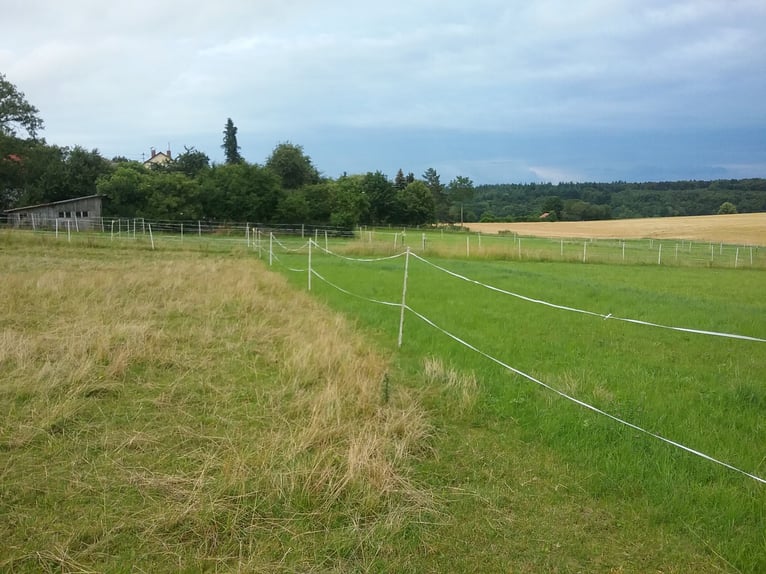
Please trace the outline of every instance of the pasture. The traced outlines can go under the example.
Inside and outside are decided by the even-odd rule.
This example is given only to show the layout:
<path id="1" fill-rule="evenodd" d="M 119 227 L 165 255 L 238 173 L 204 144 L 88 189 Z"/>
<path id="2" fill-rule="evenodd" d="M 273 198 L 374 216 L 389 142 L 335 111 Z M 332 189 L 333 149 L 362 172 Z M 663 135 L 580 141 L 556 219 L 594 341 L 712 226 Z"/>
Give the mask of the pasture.
<path id="1" fill-rule="evenodd" d="M 377 230 L 356 240 L 318 239 L 309 264 L 306 238 L 278 238 L 269 251 L 265 239 L 184 238 L 166 232 L 153 239 L 99 236 L 66 240 L 46 234 L 0 233 L 0 259 L 7 302 L 0 324 L 0 408 L 8 414 L 0 424 L 0 566 L 9 571 L 273 571 L 758 572 L 766 569 L 766 493 L 757 478 L 766 476 L 766 386 L 766 333 L 762 249 L 756 249 L 752 266 L 705 262 L 635 261 L 621 259 L 621 244 L 602 261 L 518 256 L 518 237 L 483 237 L 470 253 L 472 234 L 430 234 L 417 253 L 420 231 Z M 513 372 L 501 363 L 648 432 L 623 425 Z M 752 337 L 739 339 L 626 322 L 621 319 Z M 405 263 L 401 239 L 418 254 L 408 261 L 406 312 L 401 315 Z M 658 439 L 648 431 L 730 465 L 724 466 Z M 641 239 L 635 252 L 655 248 Z M 402 347 L 396 346 L 403 315 Z M 508 293 L 560 306 L 543 305 Z"/>

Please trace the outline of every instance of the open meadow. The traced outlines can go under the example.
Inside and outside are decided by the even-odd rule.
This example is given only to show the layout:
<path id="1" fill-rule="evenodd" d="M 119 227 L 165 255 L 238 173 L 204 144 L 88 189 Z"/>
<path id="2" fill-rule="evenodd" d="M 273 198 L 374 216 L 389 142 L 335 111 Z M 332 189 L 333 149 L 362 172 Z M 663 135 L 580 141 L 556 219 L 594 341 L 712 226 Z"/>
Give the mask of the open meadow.
<path id="1" fill-rule="evenodd" d="M 766 570 L 766 384 L 766 335 L 763 248 L 739 237 L 727 246 L 704 238 L 675 255 L 668 242 L 660 265 L 656 243 L 605 244 L 603 258 L 592 260 L 600 244 L 554 242 L 552 252 L 572 248 L 570 259 L 533 251 L 529 239 L 413 231 L 375 230 L 354 239 L 335 239 L 288 237 L 230 242 L 158 236 L 154 250 L 146 237 L 55 239 L 49 234 L 0 232 L 0 261 L 5 304 L 0 326 L 0 482 L 0 569 L 11 572 L 65 571 L 450 572 L 761 572 Z M 650 253 L 645 260 L 628 261 L 630 251 Z"/>

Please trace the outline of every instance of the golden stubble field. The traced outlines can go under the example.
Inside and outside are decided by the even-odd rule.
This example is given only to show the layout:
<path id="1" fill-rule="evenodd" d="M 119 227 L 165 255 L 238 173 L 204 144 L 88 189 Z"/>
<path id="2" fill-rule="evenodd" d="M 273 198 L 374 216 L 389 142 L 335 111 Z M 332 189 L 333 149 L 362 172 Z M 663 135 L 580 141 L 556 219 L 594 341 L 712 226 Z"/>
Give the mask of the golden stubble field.
<path id="1" fill-rule="evenodd" d="M 464 225 L 472 231 L 491 234 L 506 230 L 520 235 L 559 238 L 600 238 L 633 239 L 645 238 L 660 239 L 681 239 L 699 241 L 711 241 L 737 244 L 766 245 L 766 213 L 749 213 L 743 214 L 676 217 L 596 221 L 493 223 L 468 223 Z"/>

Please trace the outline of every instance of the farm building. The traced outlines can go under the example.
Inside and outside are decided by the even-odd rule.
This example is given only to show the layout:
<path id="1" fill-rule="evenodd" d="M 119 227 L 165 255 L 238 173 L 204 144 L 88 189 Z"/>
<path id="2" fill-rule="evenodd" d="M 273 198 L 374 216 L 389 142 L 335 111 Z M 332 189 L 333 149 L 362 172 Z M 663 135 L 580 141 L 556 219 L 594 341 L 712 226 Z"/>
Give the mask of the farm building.
<path id="1" fill-rule="evenodd" d="M 82 197 L 41 204 L 16 208 L 5 211 L 8 225 L 14 227 L 36 229 L 44 228 L 51 229 L 59 227 L 64 228 L 68 226 L 73 230 L 85 231 L 101 225 L 102 203 L 104 196 L 100 195 L 91 195 Z"/>

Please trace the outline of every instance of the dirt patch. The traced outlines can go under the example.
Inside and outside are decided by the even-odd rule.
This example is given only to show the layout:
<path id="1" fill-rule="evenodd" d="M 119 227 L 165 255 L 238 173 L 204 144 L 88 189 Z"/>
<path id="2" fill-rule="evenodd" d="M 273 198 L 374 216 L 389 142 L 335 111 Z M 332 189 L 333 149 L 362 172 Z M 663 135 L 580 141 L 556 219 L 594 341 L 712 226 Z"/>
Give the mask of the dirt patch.
<path id="1" fill-rule="evenodd" d="M 520 235 L 559 238 L 601 238 L 634 239 L 640 238 L 679 239 L 722 242 L 735 244 L 766 245 L 766 213 L 749 213 L 744 214 L 655 218 L 595 221 L 559 222 L 482 223 L 469 223 L 463 224 L 472 231 L 490 234 L 505 231 L 513 232 Z"/>

